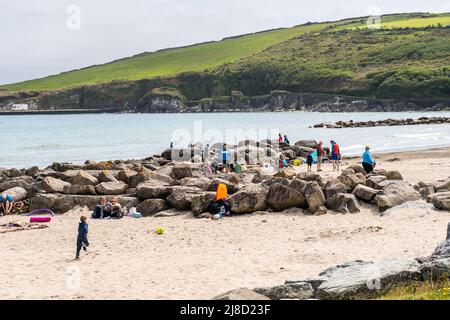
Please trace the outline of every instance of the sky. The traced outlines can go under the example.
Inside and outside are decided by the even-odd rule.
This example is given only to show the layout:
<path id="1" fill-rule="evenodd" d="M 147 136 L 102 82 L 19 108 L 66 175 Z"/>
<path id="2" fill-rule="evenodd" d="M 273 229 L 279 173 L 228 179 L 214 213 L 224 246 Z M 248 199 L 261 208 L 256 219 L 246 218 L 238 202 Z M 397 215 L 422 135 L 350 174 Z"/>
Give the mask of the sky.
<path id="1" fill-rule="evenodd" d="M 405 12 L 450 12 L 450 0 L 376 0 L 372 1 L 356 0 L 341 1 L 331 0 L 176 0 L 6 0 L 0 0 L 0 84 L 11 83 L 45 76 L 84 67 L 103 63 L 144 52 L 214 40 L 219 40 L 225 37 L 282 27 L 289 27 L 310 21 L 315 22 L 328 21 L 374 14 L 378 12 L 383 14 Z"/>

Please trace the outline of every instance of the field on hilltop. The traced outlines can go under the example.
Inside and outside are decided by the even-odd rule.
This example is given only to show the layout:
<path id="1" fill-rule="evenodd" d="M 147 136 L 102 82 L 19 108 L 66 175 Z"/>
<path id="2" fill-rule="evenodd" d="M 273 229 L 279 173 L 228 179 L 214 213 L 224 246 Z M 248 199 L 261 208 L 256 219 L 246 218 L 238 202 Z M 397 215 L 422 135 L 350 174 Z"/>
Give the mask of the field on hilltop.
<path id="1" fill-rule="evenodd" d="M 97 85 L 107 86 L 118 82 L 131 83 L 142 80 L 148 81 L 150 87 L 166 86 L 175 87 L 190 101 L 210 97 L 228 95 L 234 90 L 242 91 L 244 95 L 262 95 L 274 90 L 285 90 L 293 92 L 326 93 L 381 98 L 395 98 L 450 97 L 450 14 L 411 13 L 382 16 L 380 29 L 367 29 L 367 17 L 348 19 L 335 22 L 313 23 L 230 38 L 218 41 L 142 54 L 100 65 L 34 80 L 0 86 L 0 88 L 12 91 L 50 91 Z"/>

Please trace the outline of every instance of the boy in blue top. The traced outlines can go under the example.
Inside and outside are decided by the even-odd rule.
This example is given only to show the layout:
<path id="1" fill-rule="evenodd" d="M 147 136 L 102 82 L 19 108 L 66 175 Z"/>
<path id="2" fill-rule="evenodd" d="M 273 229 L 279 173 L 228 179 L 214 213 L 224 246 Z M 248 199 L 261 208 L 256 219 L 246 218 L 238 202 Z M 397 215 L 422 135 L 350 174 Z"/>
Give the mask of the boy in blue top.
<path id="1" fill-rule="evenodd" d="M 1 204 L 4 215 L 8 215 L 10 214 L 12 209 L 13 209 L 14 201 L 13 197 L 11 195 L 4 193 L 2 193 L 0 199 Z"/>
<path id="2" fill-rule="evenodd" d="M 373 171 L 376 164 L 376 162 L 374 161 L 370 152 L 370 149 L 367 145 L 363 154 L 363 159 L 362 163 L 363 167 L 367 174 L 368 174 Z"/>
<path id="3" fill-rule="evenodd" d="M 84 252 L 85 251 L 86 251 L 89 244 L 87 236 L 88 234 L 88 225 L 86 221 L 87 220 L 86 216 L 81 216 L 80 218 L 80 222 L 78 226 L 77 244 L 76 257 L 75 259 L 78 260 L 79 258 L 80 252 L 83 247 Z"/>

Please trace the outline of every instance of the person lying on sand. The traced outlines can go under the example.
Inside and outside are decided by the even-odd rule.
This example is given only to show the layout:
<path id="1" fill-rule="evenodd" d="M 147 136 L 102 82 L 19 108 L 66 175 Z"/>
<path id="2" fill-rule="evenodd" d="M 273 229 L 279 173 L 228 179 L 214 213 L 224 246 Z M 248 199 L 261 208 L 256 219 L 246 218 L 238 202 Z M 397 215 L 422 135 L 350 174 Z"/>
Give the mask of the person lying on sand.
<path id="1" fill-rule="evenodd" d="M 3 213 L 4 215 L 8 215 L 10 214 L 12 209 L 13 209 L 14 203 L 14 199 L 11 195 L 4 193 L 2 193 L 0 199 L 1 204 Z"/>
<path id="2" fill-rule="evenodd" d="M 80 257 L 80 252 L 82 248 L 85 252 L 86 251 L 88 246 L 89 246 L 89 242 L 87 237 L 88 233 L 88 229 L 87 218 L 86 216 L 82 216 L 81 215 L 80 220 L 78 227 L 77 244 L 76 254 L 76 258 L 74 259 L 78 260 Z"/>

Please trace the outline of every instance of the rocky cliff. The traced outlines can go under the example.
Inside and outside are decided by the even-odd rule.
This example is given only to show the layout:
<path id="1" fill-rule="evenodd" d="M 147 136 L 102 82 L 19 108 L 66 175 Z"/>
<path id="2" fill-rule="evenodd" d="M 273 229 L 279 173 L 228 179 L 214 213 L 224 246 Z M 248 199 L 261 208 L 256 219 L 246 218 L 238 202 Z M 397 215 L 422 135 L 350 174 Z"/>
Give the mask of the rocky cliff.
<path id="1" fill-rule="evenodd" d="M 188 100 L 176 89 L 170 87 L 148 88 L 149 83 L 133 84 L 124 83 L 106 87 L 101 86 L 93 87 L 79 88 L 58 92 L 32 93 L 25 94 L 19 93 L 3 93 L 0 97 L 0 110 L 14 110 L 18 105 L 25 106 L 29 110 L 56 110 L 79 109 L 86 110 L 113 109 L 125 112 L 158 113 L 203 112 L 249 112 L 282 111 L 342 112 L 389 112 L 412 111 L 441 111 L 450 109 L 450 98 L 375 99 L 327 94 L 293 93 L 285 91 L 273 91 L 269 94 L 260 96 L 246 96 L 241 92 L 234 90 L 230 96 L 223 96 L 198 100 Z"/>

